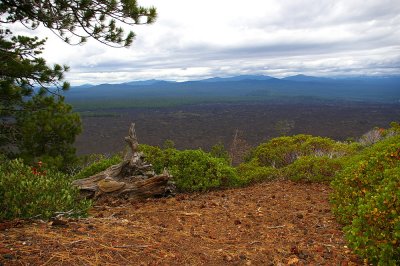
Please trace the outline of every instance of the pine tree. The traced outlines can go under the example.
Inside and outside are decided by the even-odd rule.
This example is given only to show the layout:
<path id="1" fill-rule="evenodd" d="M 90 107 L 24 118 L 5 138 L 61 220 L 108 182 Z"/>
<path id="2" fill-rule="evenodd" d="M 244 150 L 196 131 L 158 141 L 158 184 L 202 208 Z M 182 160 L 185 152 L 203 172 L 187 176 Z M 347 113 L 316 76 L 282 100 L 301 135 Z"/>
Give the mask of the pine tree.
<path id="1" fill-rule="evenodd" d="M 156 16 L 156 9 L 138 6 L 136 0 L 116 0 L 104 1 L 80 0 L 76 1 L 58 0 L 46 0 L 42 1 L 28 0 L 6 0 L 0 2 L 0 152 L 13 156 L 23 156 L 28 162 L 44 158 L 55 160 L 59 167 L 65 167 L 67 163 L 73 161 L 74 150 L 72 145 L 76 136 L 81 130 L 79 115 L 73 113 L 71 107 L 64 102 L 61 92 L 69 88 L 69 83 L 64 81 L 64 72 L 68 70 L 67 66 L 56 65 L 49 67 L 41 56 L 45 40 L 23 36 L 14 36 L 6 25 L 18 22 L 33 30 L 42 25 L 50 29 L 65 42 L 72 44 L 82 44 L 90 37 L 110 46 L 121 47 L 126 47 L 131 45 L 135 35 L 132 31 L 125 33 L 122 25 L 136 25 L 154 23 Z"/>
<path id="2" fill-rule="evenodd" d="M 108 45 L 121 46 L 127 46 L 131 45 L 135 35 L 132 31 L 125 34 L 122 25 L 131 25 L 149 24 L 155 21 L 157 15 L 155 7 L 146 8 L 138 5 L 136 0 L 80 0 L 76 1 L 66 0 L 43 0 L 39 1 L 33 0 L 2 0 L 0 3 L 1 24 L 20 22 L 30 29 L 35 29 L 41 24 L 50 29 L 61 38 L 68 43 L 83 43 L 89 38 L 93 38 Z"/>

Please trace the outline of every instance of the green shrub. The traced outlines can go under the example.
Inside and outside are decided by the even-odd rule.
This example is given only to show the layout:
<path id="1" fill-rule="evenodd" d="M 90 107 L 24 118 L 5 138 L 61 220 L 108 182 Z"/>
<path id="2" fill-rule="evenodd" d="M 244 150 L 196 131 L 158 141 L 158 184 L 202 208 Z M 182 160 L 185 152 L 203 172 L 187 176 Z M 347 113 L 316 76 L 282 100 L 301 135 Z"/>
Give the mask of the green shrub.
<path id="1" fill-rule="evenodd" d="M 227 164 L 225 160 L 220 158 L 216 158 L 201 150 L 186 150 L 182 151 L 176 152 L 172 158 L 171 165 L 169 170 L 172 175 L 177 187 L 179 191 L 202 191 L 223 186 L 232 186 L 237 185 L 238 181 L 236 170 Z"/>
<path id="2" fill-rule="evenodd" d="M 253 153 L 253 157 L 251 161 L 255 161 L 260 166 L 269 166 L 277 168 L 282 168 L 294 162 L 299 156 L 326 156 L 330 158 L 337 158 L 354 152 L 354 147 L 353 146 L 338 142 L 328 138 L 319 137 L 315 137 L 308 135 L 296 135 L 289 137 L 279 137 L 271 140 L 258 146 Z"/>
<path id="3" fill-rule="evenodd" d="M 180 151 L 170 147 L 165 149 L 147 145 L 140 145 L 139 149 L 144 153 L 147 162 L 151 163 L 157 173 L 161 173 L 165 167 L 173 176 L 173 179 L 179 191 L 202 191 L 223 186 L 235 186 L 239 185 L 239 180 L 235 169 L 229 165 L 225 158 L 217 158 L 212 155 L 201 150 L 188 150 Z"/>
<path id="4" fill-rule="evenodd" d="M 296 135 L 294 136 L 287 136 L 275 138 L 256 147 L 252 152 L 246 163 L 241 164 L 238 168 L 240 178 L 246 183 L 269 180 L 279 177 L 285 177 L 292 180 L 315 181 L 317 182 L 331 180 L 335 173 L 341 169 L 342 163 L 341 158 L 354 153 L 360 149 L 358 144 L 349 144 L 337 142 L 329 138 L 315 137 L 308 135 Z"/>
<path id="5" fill-rule="evenodd" d="M 331 181 L 337 172 L 342 169 L 342 160 L 338 159 L 332 159 L 326 156 L 319 157 L 315 156 L 302 156 L 295 161 L 291 164 L 287 166 L 282 169 L 283 175 L 288 179 L 295 181 L 308 181 L 312 182 Z"/>
<path id="6" fill-rule="evenodd" d="M 225 148 L 224 144 L 222 142 L 218 142 L 218 143 L 211 147 L 210 152 L 210 153 L 213 157 L 220 158 L 224 159 L 228 164 L 232 163 L 228 152 Z"/>
<path id="7" fill-rule="evenodd" d="M 372 263 L 382 265 L 400 265 L 400 136 L 396 135 L 381 141 L 366 149 L 346 163 L 346 167 L 337 175 L 332 183 L 334 191 L 331 197 L 334 212 L 339 220 L 346 225 L 344 230 L 351 246 L 357 253 Z"/>
<path id="8" fill-rule="evenodd" d="M 13 160 L 11 161 L 3 160 L 0 166 L 0 220 L 18 218 L 24 218 L 39 217 L 45 219 L 51 217 L 57 212 L 66 212 L 72 210 L 75 216 L 85 216 L 91 204 L 90 201 L 82 200 L 78 200 L 79 191 L 71 186 L 71 178 L 63 173 L 51 170 L 35 169 L 23 164 L 21 160 Z"/>
<path id="9" fill-rule="evenodd" d="M 239 177 L 239 181 L 240 185 L 246 185 L 256 183 L 256 182 L 267 181 L 275 179 L 281 176 L 281 172 L 280 169 L 278 169 L 271 167 L 256 166 L 256 165 L 249 163 L 241 163 L 237 168 Z"/>
<path id="10" fill-rule="evenodd" d="M 387 130 L 388 132 L 386 133 L 391 133 L 392 135 L 396 135 L 400 134 L 400 123 L 396 122 L 391 122 L 390 125 L 392 127 Z"/>
<path id="11" fill-rule="evenodd" d="M 180 152 L 179 151 L 175 149 L 170 147 L 165 149 L 161 149 L 160 147 L 147 145 L 145 144 L 140 144 L 139 146 L 139 150 L 144 154 L 146 162 L 151 163 L 153 166 L 156 173 L 160 173 L 165 169 L 163 168 L 169 169 L 172 164 L 172 160 L 176 153 Z"/>
<path id="12" fill-rule="evenodd" d="M 267 142 L 260 145 L 255 149 L 254 154 L 254 158 L 258 162 L 259 166 L 270 166 L 274 167 L 279 168 L 283 167 L 293 162 L 301 154 L 299 149 L 302 142 L 303 144 L 307 139 L 311 137 L 306 135 L 298 135 L 291 137 L 281 137 L 275 138 Z"/>
<path id="13" fill-rule="evenodd" d="M 88 177 L 98 173 L 105 170 L 106 169 L 111 166 L 119 163 L 123 160 L 122 159 L 120 155 L 114 155 L 113 157 L 109 158 L 100 159 L 100 160 L 95 162 L 84 168 L 77 174 L 74 177 L 74 179 L 80 179 Z"/>

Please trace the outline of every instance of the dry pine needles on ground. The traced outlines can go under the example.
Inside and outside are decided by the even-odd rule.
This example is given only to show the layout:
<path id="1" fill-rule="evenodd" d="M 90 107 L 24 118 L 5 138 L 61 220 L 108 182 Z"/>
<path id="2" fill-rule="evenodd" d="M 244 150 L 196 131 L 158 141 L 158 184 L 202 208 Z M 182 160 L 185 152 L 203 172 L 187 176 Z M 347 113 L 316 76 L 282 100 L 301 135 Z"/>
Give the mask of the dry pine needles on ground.
<path id="1" fill-rule="evenodd" d="M 50 223 L 30 222 L 4 225 L 0 233 L 0 261 L 5 265 L 204 265 L 280 265 L 357 265 L 362 263 L 348 250 L 340 228 L 330 210 L 328 199 L 330 188 L 326 185 L 297 183 L 286 181 L 274 181 L 245 188 L 211 192 L 204 194 L 181 194 L 172 198 L 152 199 L 140 202 L 106 202 L 93 208 L 91 218 L 79 220 L 68 220 L 65 225 L 54 225 Z"/>

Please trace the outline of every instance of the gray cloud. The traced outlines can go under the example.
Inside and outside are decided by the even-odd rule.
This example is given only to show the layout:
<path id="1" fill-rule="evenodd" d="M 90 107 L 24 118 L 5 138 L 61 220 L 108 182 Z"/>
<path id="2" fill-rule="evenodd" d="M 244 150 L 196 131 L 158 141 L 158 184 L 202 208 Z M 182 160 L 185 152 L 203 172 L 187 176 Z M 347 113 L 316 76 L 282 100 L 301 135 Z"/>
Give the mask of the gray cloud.
<path id="1" fill-rule="evenodd" d="M 283 76 L 301 73 L 313 75 L 400 75 L 400 6 L 397 0 L 338 0 L 334 1 L 304 0 L 255 0 L 246 2 L 226 0 L 183 1 L 143 0 L 139 4 L 157 6 L 160 16 L 154 25 L 135 28 L 138 38 L 131 49 L 115 49 L 106 47 L 94 41 L 82 46 L 73 47 L 66 45 L 43 29 L 36 32 L 41 36 L 50 36 L 44 56 L 51 63 L 64 63 L 71 66 L 71 72 L 66 75 L 73 84 L 115 82 L 155 78 L 173 80 L 183 80 L 205 78 L 213 76 L 228 76 L 240 74 L 263 74 L 275 76 Z"/>

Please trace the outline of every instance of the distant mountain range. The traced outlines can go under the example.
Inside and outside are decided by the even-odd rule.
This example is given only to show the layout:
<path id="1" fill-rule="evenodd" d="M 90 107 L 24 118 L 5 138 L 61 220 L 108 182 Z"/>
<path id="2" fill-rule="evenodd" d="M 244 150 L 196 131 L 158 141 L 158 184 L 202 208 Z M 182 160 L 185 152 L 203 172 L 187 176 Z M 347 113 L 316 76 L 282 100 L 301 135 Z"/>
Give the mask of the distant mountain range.
<path id="1" fill-rule="evenodd" d="M 330 78 L 299 75 L 278 79 L 273 77 L 260 75 L 242 75 L 225 78 L 216 77 L 202 80 L 181 82 L 158 80 L 135 81 L 118 84 L 84 85 L 72 87 L 65 95 L 67 100 L 78 109 L 136 107 L 145 107 L 214 102 L 267 101 L 283 101 L 294 100 L 298 101 L 317 100 L 363 101 L 372 102 L 400 103 L 400 76 L 384 77 L 376 77 Z"/>

